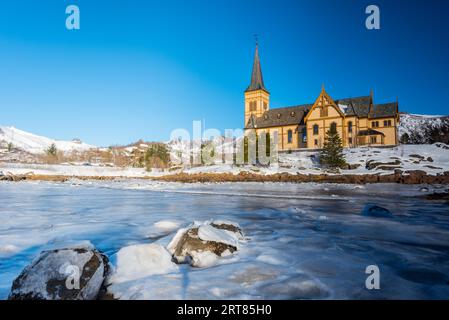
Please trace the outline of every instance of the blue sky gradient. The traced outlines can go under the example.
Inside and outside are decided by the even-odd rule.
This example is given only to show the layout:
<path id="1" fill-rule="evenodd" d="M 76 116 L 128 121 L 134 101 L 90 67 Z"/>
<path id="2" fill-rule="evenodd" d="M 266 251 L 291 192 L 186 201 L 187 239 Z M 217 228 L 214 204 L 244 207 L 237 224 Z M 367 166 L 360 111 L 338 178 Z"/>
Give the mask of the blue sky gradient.
<path id="1" fill-rule="evenodd" d="M 193 120 L 204 120 L 207 128 L 241 128 L 243 124 L 243 92 L 249 83 L 254 49 L 253 33 L 259 33 L 261 62 L 266 86 L 270 92 L 272 108 L 313 102 L 319 93 L 323 82 L 333 98 L 367 95 L 372 87 L 378 103 L 399 100 L 401 111 L 431 114 L 448 114 L 449 91 L 447 87 L 449 71 L 449 1 L 396 1 L 331 0 L 325 1 L 276 0 L 140 1 L 83 0 L 59 1 L 46 0 L 33 1 L 2 1 L 0 13 L 0 125 L 11 125 L 24 130 L 59 139 L 81 138 L 85 142 L 99 145 L 126 144 L 141 138 L 145 140 L 167 140 L 174 128 L 191 129 Z M 365 28 L 365 7 L 376 3 L 381 9 L 381 30 L 371 32 Z M 70 4 L 79 5 L 81 13 L 81 30 L 69 31 L 65 28 L 65 7 Z"/>

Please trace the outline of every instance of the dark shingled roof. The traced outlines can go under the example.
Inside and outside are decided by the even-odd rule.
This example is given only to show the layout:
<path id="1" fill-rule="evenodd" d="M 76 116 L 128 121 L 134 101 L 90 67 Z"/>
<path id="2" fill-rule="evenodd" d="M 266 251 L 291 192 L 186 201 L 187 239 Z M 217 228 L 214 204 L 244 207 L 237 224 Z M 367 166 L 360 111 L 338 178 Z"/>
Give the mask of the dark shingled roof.
<path id="1" fill-rule="evenodd" d="M 376 118 L 391 117 L 395 116 L 398 112 L 398 104 L 399 103 L 395 102 L 393 103 L 389 103 L 373 105 L 373 107 L 369 115 L 369 118 Z"/>
<path id="2" fill-rule="evenodd" d="M 252 72 L 251 82 L 247 89 L 246 88 L 246 92 L 251 91 L 260 90 L 260 89 L 265 91 L 268 92 L 264 85 L 259 56 L 258 53 L 258 45 L 256 45 L 254 60 Z"/>
<path id="3" fill-rule="evenodd" d="M 302 105 L 290 107 L 280 108 L 270 110 L 265 112 L 262 116 L 257 118 L 255 117 L 250 118 L 246 127 L 247 128 L 264 128 L 277 126 L 296 125 L 303 124 L 304 117 L 313 105 L 314 104 L 308 104 L 306 105 Z"/>
<path id="4" fill-rule="evenodd" d="M 338 100 L 334 100 L 337 105 L 344 105 L 348 106 L 348 109 L 347 109 L 345 114 L 349 116 L 354 115 L 360 117 L 367 117 L 369 113 L 369 108 L 371 101 L 371 97 L 369 96 L 360 96 L 362 97 L 351 98 L 347 98 Z"/>
<path id="5" fill-rule="evenodd" d="M 260 117 L 251 117 L 245 128 L 263 128 L 277 126 L 295 125 L 304 124 L 304 118 L 313 106 L 313 104 L 308 104 L 296 106 L 273 109 L 266 112 Z M 344 111 L 346 116 L 356 116 L 360 118 L 367 118 L 371 119 L 387 117 L 395 117 L 398 112 L 398 102 L 391 103 L 373 105 L 370 109 L 372 98 L 371 96 L 360 96 L 362 97 L 339 99 L 334 102 L 341 108 L 343 106 L 347 106 L 346 110 Z"/>
<path id="6" fill-rule="evenodd" d="M 377 131 L 373 129 L 369 128 L 369 129 L 359 131 L 358 134 L 358 136 L 367 136 L 376 135 L 380 135 L 384 136 L 384 133 Z"/>

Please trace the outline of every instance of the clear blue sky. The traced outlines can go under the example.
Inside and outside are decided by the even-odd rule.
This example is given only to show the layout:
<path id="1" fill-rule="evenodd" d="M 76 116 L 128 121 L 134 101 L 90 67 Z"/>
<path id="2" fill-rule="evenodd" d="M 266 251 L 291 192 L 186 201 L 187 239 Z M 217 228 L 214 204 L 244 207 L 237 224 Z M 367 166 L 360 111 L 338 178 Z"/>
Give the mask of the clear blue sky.
<path id="1" fill-rule="evenodd" d="M 147 140 L 166 140 L 174 128 L 191 128 L 193 120 L 204 120 L 207 128 L 241 128 L 243 124 L 243 92 L 249 83 L 254 49 L 253 33 L 260 34 L 260 53 L 265 83 L 271 93 L 271 108 L 313 102 L 319 93 L 323 82 L 333 98 L 366 95 L 373 87 L 377 102 L 395 101 L 398 95 L 401 110 L 415 113 L 448 114 L 449 40 L 449 1 L 378 1 L 336 0 L 322 1 L 206 0 L 202 1 L 80 0 L 64 1 L 44 0 L 34 1 L 2 1 L 0 8 L 0 125 L 10 125 L 35 133 L 59 139 L 79 138 L 89 143 L 101 145 L 126 144 L 141 138 Z M 368 31 L 365 27 L 365 9 L 368 4 L 379 4 L 381 11 L 381 31 Z M 65 9 L 68 4 L 77 4 L 81 11 L 81 31 L 65 30 Z"/>

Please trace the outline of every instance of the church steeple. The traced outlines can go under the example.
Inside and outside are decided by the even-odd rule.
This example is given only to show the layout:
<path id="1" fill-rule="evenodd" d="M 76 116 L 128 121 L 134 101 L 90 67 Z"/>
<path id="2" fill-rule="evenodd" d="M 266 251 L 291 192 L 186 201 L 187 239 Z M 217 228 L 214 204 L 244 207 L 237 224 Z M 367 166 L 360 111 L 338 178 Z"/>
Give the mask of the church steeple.
<path id="1" fill-rule="evenodd" d="M 256 44 L 254 60 L 252 72 L 251 82 L 244 94 L 245 98 L 245 127 L 249 126 L 249 120 L 251 120 L 254 126 L 254 119 L 260 117 L 269 110 L 270 95 L 268 91 L 264 85 L 260 62 L 258 50 L 258 44 L 256 38 Z"/>
<path id="2" fill-rule="evenodd" d="M 248 87 L 245 92 L 253 91 L 258 90 L 263 90 L 267 92 L 268 92 L 264 85 L 262 72 L 261 67 L 258 50 L 258 42 L 256 42 L 256 46 L 255 51 L 254 60 L 250 85 Z"/>

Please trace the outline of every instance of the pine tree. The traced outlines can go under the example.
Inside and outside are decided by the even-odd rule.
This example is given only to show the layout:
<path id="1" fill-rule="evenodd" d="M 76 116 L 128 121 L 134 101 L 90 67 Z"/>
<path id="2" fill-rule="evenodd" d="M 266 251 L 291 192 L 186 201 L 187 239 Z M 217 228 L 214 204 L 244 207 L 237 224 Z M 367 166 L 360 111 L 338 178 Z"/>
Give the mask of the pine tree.
<path id="1" fill-rule="evenodd" d="M 326 135 L 323 147 L 321 151 L 320 158 L 320 162 L 324 165 L 331 168 L 337 168 L 343 166 L 346 162 L 343 154 L 343 150 L 342 141 L 337 131 L 327 130 Z"/>
<path id="2" fill-rule="evenodd" d="M 410 138 L 408 134 L 409 133 L 405 133 L 401 136 L 400 140 L 401 144 L 409 144 L 410 142 Z"/>
<path id="3" fill-rule="evenodd" d="M 47 155 L 56 157 L 57 155 L 57 149 L 55 144 L 53 142 L 50 147 L 46 150 Z"/>

